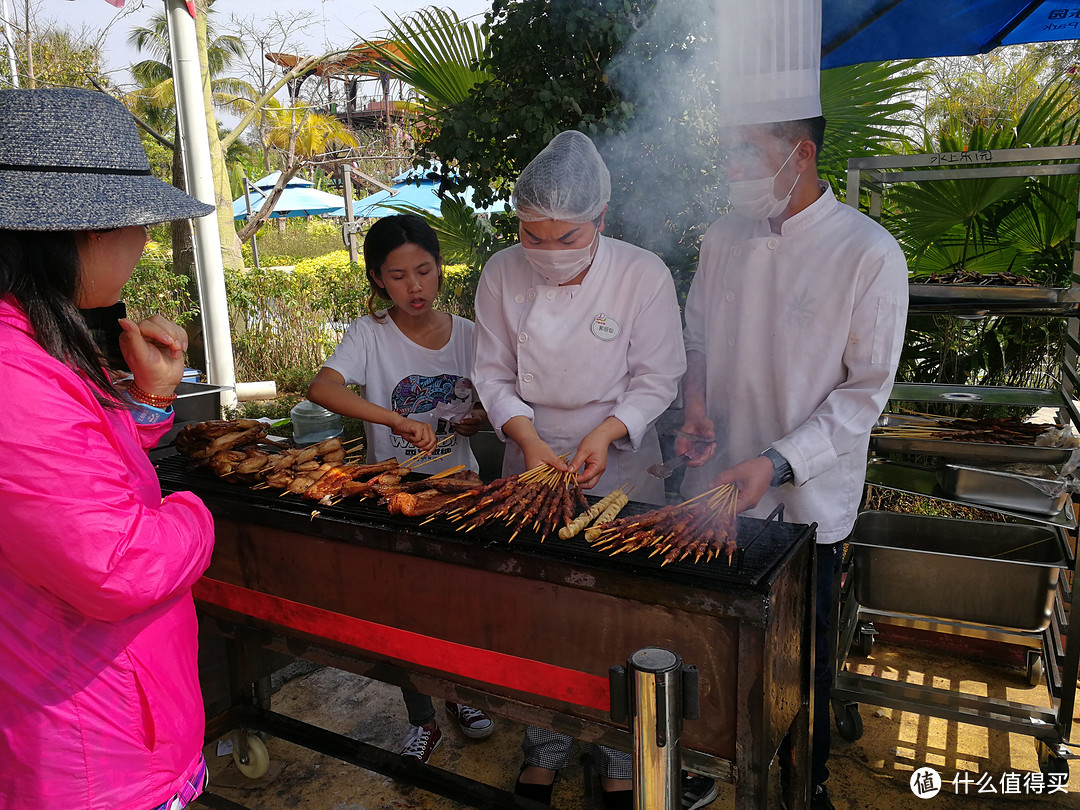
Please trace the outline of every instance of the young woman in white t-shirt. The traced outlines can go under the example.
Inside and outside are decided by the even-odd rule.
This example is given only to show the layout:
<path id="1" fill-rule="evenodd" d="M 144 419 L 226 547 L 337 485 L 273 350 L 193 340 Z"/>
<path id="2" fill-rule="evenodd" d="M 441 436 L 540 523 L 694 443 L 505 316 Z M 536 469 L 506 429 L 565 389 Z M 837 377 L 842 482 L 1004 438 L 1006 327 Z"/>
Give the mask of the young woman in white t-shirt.
<path id="1" fill-rule="evenodd" d="M 434 309 L 434 301 L 442 282 L 441 253 L 436 232 L 418 215 L 398 215 L 380 219 L 369 229 L 364 242 L 364 260 L 371 291 L 367 304 L 369 314 L 356 319 L 308 388 L 307 398 L 333 412 L 364 420 L 369 463 L 394 457 L 403 462 L 420 452 L 431 451 L 435 459 L 425 469 L 433 473 L 461 464 L 476 472 L 478 468 L 467 438 L 477 432 L 486 415 L 476 400 L 469 375 L 472 363 L 473 321 Z M 403 757 L 425 762 L 442 740 L 430 697 L 402 689 L 411 725 L 401 751 Z M 447 712 L 456 719 L 465 735 L 477 740 L 493 733 L 493 722 L 483 712 L 461 704 L 446 703 Z M 389 303 L 388 308 L 375 311 L 376 298 Z M 350 389 L 352 385 L 363 386 L 363 396 Z"/>

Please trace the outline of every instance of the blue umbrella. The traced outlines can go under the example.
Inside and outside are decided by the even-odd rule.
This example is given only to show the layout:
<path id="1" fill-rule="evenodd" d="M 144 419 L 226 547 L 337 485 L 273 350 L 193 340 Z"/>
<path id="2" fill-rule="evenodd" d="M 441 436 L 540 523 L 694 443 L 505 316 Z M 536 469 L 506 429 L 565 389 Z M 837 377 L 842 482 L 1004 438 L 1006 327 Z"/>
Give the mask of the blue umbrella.
<path id="1" fill-rule="evenodd" d="M 870 61 L 982 54 L 1001 45 L 1080 39 L 1080 3 L 1061 0 L 922 0 L 822 0 L 822 69 Z"/>
<path id="2" fill-rule="evenodd" d="M 312 182 L 303 178 L 295 177 L 287 183 L 268 218 L 297 217 L 319 215 L 343 215 L 344 198 L 315 189 Z M 252 213 L 257 212 L 276 183 L 281 172 L 275 172 L 254 182 L 250 192 Z M 247 219 L 246 199 L 242 196 L 233 202 L 234 220 Z"/>
<path id="3" fill-rule="evenodd" d="M 428 171 L 412 169 L 395 177 L 391 182 L 393 191 L 382 190 L 354 202 L 353 207 L 354 218 L 378 218 L 399 213 L 395 208 L 405 206 L 417 208 L 437 215 L 441 214 L 441 204 L 443 197 L 439 192 L 440 176 L 437 171 Z M 486 207 L 478 207 L 473 200 L 473 189 L 467 188 L 462 192 L 458 192 L 457 196 L 478 213 L 500 212 L 508 209 L 505 203 L 499 203 Z M 335 215 L 344 216 L 344 205 Z"/>

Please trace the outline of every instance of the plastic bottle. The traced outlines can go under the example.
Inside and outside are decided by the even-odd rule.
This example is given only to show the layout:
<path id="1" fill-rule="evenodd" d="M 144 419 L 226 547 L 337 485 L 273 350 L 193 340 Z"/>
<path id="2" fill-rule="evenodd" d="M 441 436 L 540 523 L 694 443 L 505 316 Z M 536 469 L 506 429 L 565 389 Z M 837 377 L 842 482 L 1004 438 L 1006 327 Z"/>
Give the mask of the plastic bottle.
<path id="1" fill-rule="evenodd" d="M 293 441 L 298 447 L 312 444 L 341 435 L 343 429 L 341 416 L 331 412 L 312 402 L 304 399 L 291 409 L 290 416 L 292 421 Z"/>

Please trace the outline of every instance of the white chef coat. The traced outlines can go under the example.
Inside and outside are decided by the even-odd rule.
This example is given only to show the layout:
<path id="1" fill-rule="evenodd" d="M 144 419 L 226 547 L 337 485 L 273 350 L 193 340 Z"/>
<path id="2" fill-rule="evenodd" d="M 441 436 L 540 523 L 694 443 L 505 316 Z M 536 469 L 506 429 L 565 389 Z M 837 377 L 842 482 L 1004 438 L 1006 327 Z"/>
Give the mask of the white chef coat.
<path id="1" fill-rule="evenodd" d="M 437 460 L 426 463 L 421 472 L 433 474 L 462 464 L 474 472 L 479 468 L 467 438 L 455 433 L 450 424 L 467 414 L 476 398 L 469 376 L 472 364 L 473 322 L 453 315 L 450 340 L 438 350 L 418 345 L 406 336 L 382 309 L 382 321 L 367 314 L 353 321 L 341 342 L 324 364 L 342 375 L 346 384 L 363 386 L 364 399 L 414 420 L 430 424 L 441 443 L 431 454 Z M 365 422 L 368 463 L 393 458 L 403 462 L 420 453 L 419 449 L 383 425 Z"/>
<path id="2" fill-rule="evenodd" d="M 821 198 L 783 223 L 780 234 L 771 233 L 769 221 L 756 221 L 734 213 L 721 217 L 704 235 L 698 268 L 686 303 L 686 350 L 703 352 L 706 362 L 705 402 L 716 431 L 717 452 L 705 466 L 689 469 L 684 480 L 683 495 L 700 494 L 721 471 L 773 447 L 790 462 L 794 481 L 768 491 L 750 515 L 764 518 L 779 503 L 785 504 L 785 520 L 803 523 L 818 522 L 817 542 L 830 543 L 844 539 L 852 528 L 862 494 L 869 434 L 889 397 L 902 345 L 907 311 L 907 271 L 905 257 L 895 239 L 872 219 L 839 202 L 824 183 Z"/>
<path id="3" fill-rule="evenodd" d="M 476 342 L 473 378 L 492 424 L 505 442 L 501 427 L 515 415 L 531 419 L 540 437 L 557 453 L 574 453 L 583 437 L 611 415 L 623 422 L 629 434 L 609 448 L 607 468 L 592 493 L 603 494 L 628 483 L 637 487 L 631 497 L 643 502 L 663 503 L 663 483 L 647 474 L 646 467 L 662 460 L 654 422 L 672 402 L 685 367 L 679 308 L 670 271 L 656 255 L 624 242 L 600 236 L 593 263 L 580 285 L 551 286 L 531 267 L 520 244 L 499 252 L 487 263 L 479 280 L 476 298 Z M 503 474 L 519 473 L 524 467 L 523 455 L 513 442 L 507 442 Z"/>

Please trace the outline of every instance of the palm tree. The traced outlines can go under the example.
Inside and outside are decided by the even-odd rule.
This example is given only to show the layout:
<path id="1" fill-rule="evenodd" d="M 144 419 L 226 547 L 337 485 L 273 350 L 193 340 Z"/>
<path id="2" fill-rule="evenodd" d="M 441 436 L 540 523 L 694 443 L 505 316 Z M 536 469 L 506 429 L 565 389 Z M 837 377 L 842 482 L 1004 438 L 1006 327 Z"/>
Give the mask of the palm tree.
<path id="1" fill-rule="evenodd" d="M 273 211 L 278 198 L 288 182 L 307 164 L 326 160 L 342 150 L 358 146 L 357 137 L 335 117 L 309 108 L 283 107 L 272 99 L 265 109 L 268 127 L 266 135 L 268 148 L 276 150 L 282 163 L 281 173 L 275 185 L 260 208 L 236 234 L 241 241 L 248 239 Z"/>
<path id="2" fill-rule="evenodd" d="M 157 12 L 150 18 L 148 26 L 132 28 L 127 41 L 138 53 L 146 53 L 150 57 L 131 66 L 131 72 L 139 88 L 126 96 L 126 101 L 131 109 L 159 132 L 174 131 L 171 183 L 182 190 L 186 188 L 176 112 L 168 34 L 168 23 L 164 12 Z M 231 36 L 215 36 L 211 33 L 210 12 L 208 8 L 207 19 L 209 45 L 207 50 L 208 68 L 213 96 L 217 102 L 235 111 L 237 97 L 251 97 L 253 89 L 241 80 L 221 75 L 242 52 L 242 44 L 238 38 Z M 194 258 L 190 227 L 184 222 L 173 222 L 172 227 L 173 267 L 177 271 L 192 278 L 194 268 Z"/>

